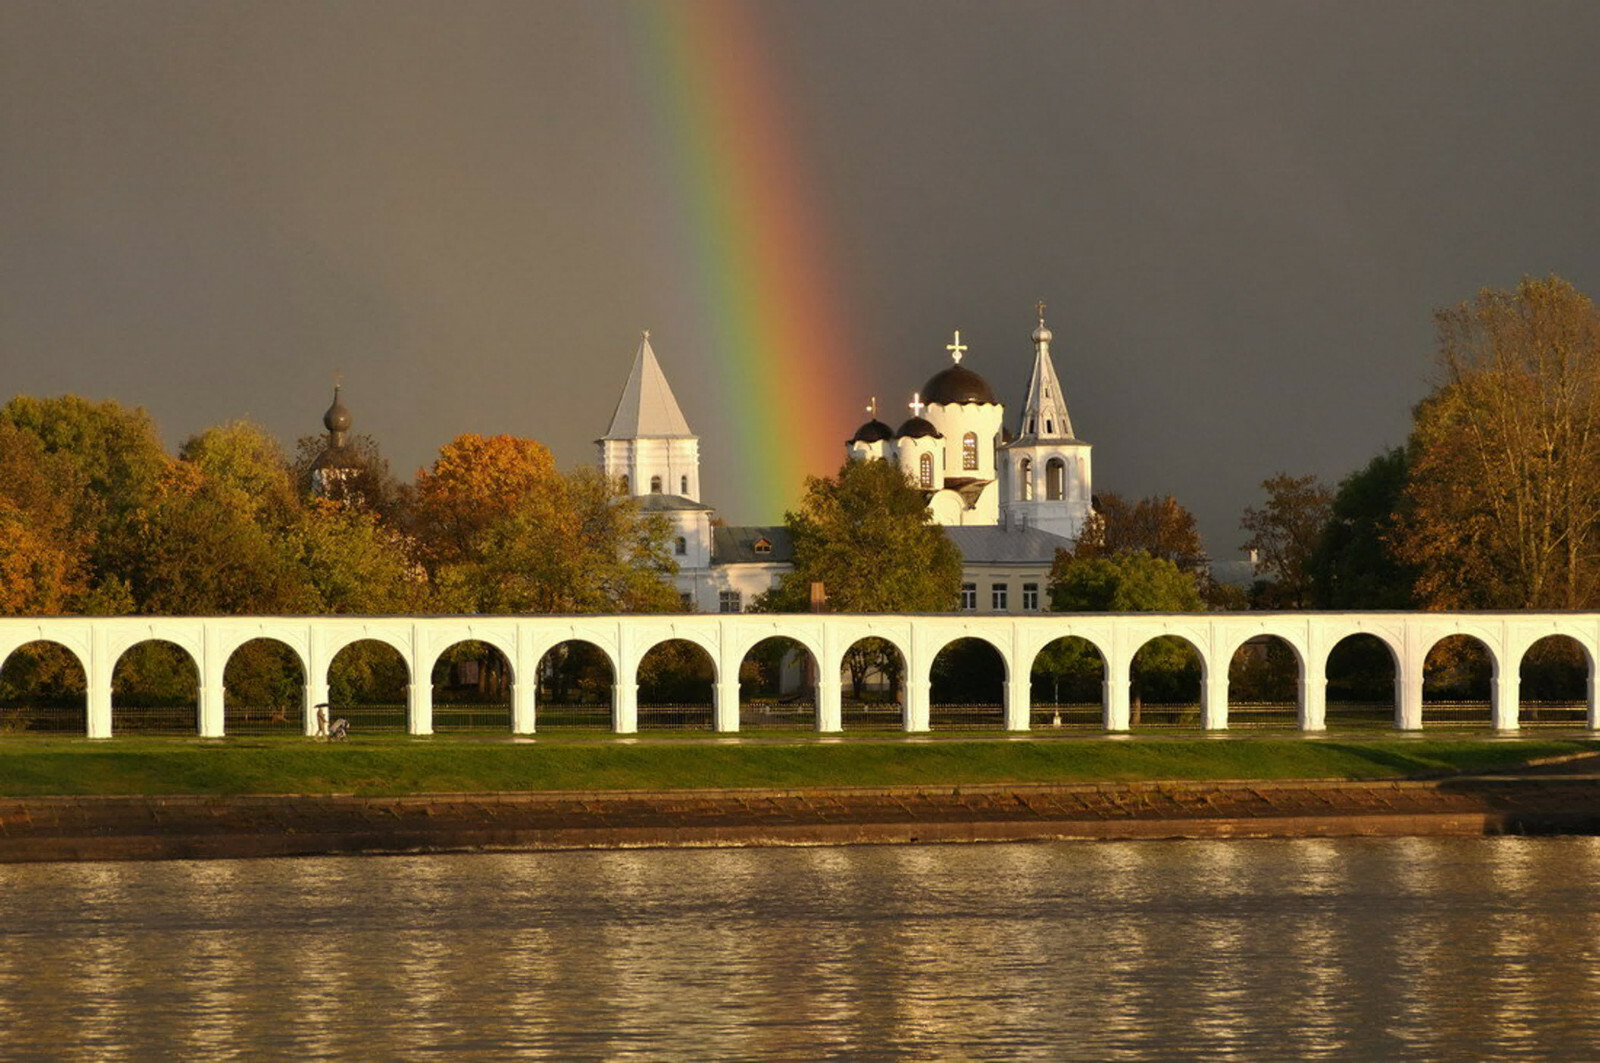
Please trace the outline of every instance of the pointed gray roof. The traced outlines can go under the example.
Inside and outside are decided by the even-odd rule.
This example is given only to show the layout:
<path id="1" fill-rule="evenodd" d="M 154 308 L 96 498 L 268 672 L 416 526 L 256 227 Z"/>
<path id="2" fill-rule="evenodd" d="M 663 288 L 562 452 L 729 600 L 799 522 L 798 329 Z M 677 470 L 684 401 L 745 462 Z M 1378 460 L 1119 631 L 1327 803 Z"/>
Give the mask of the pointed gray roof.
<path id="1" fill-rule="evenodd" d="M 1023 439 L 1072 440 L 1074 436 L 1065 399 L 1049 351 L 1049 344 L 1053 334 L 1044 326 L 1041 312 L 1039 324 L 1033 335 L 1036 348 L 1036 355 L 1018 432 L 1019 442 Z"/>
<path id="2" fill-rule="evenodd" d="M 650 345 L 649 332 L 644 332 L 631 371 L 620 397 L 609 428 L 603 439 L 669 438 L 694 436 L 687 423 Z"/>

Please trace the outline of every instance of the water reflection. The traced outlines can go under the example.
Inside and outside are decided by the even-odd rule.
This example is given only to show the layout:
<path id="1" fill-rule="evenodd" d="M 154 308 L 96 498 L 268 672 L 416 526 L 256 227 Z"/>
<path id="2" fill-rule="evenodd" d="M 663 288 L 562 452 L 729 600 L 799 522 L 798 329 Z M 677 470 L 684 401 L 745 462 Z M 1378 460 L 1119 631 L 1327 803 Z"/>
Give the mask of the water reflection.
<path id="1" fill-rule="evenodd" d="M 1596 1042 L 1600 981 L 1600 843 L 1593 840 L 1411 839 L 700 851 L 0 867 L 0 1055 L 350 1058 L 457 1054 L 612 1059 L 741 1057 L 1102 1059 L 1425 1056 L 1584 1057 Z"/>

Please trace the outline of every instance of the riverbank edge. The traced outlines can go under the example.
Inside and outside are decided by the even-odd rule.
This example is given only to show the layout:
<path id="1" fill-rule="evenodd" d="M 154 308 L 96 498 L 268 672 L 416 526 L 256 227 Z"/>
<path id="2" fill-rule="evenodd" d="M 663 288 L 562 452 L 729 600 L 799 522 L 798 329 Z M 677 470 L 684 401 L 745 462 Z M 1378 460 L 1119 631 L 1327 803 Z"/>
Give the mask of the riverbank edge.
<path id="1" fill-rule="evenodd" d="M 0 863 L 120 860 L 219 859 L 322 855 L 1101 840 L 1535 834 L 1600 835 L 1600 774 L 1523 776 L 1507 775 L 1365 781 L 1325 779 L 928 786 L 434 794 L 388 797 L 346 795 L 132 796 L 0 798 Z"/>

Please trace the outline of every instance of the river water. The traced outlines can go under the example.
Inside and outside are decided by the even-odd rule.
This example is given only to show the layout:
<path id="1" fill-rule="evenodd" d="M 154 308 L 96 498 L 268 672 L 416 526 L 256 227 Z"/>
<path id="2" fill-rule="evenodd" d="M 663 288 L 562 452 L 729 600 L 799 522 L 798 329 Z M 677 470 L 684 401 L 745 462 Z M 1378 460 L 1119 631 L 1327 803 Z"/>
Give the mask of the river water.
<path id="1" fill-rule="evenodd" d="M 1503 838 L 1169 842 L 669 851 L 0 866 L 0 1054 L 8 1058 L 428 1058 L 451 1055 L 577 1059 L 908 1058 L 1162 1059 L 1196 1054 L 1211 1058 L 1600 1058 L 1600 840 Z"/>

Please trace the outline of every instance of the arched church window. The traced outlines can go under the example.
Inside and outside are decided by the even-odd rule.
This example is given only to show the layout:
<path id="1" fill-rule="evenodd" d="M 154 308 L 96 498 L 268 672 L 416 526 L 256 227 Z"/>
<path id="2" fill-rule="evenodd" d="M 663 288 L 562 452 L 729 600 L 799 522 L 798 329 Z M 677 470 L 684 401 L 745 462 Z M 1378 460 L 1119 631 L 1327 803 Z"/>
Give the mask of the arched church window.
<path id="1" fill-rule="evenodd" d="M 923 453 L 920 458 L 919 466 L 920 474 L 920 487 L 930 490 L 933 486 L 933 462 L 931 454 Z"/>
<path id="2" fill-rule="evenodd" d="M 978 454 L 978 442 L 976 434 L 968 431 L 962 438 L 962 466 L 964 470 L 975 470 L 979 469 Z"/>
<path id="3" fill-rule="evenodd" d="M 1054 433 L 1053 420 L 1049 419 L 1046 419 L 1046 435 L 1053 435 Z"/>
<path id="4" fill-rule="evenodd" d="M 1046 484 L 1047 500 L 1060 500 L 1064 499 L 1065 479 L 1065 466 L 1061 459 L 1053 458 L 1047 463 L 1046 478 Z"/>
<path id="5" fill-rule="evenodd" d="M 684 475 L 680 477 L 680 494 L 684 496 L 688 496 L 689 484 L 688 477 Z"/>
<path id="6" fill-rule="evenodd" d="M 1033 472 L 1031 458 L 1022 458 L 1018 466 L 1019 486 L 1019 499 L 1025 501 L 1031 501 L 1034 495 Z"/>
<path id="7" fill-rule="evenodd" d="M 685 537 L 680 536 L 675 539 L 674 553 L 678 556 L 686 556 L 687 552 L 687 542 Z"/>
<path id="8" fill-rule="evenodd" d="M 662 478 L 659 476 L 652 476 L 650 483 L 650 492 L 657 494 L 662 493 Z"/>

